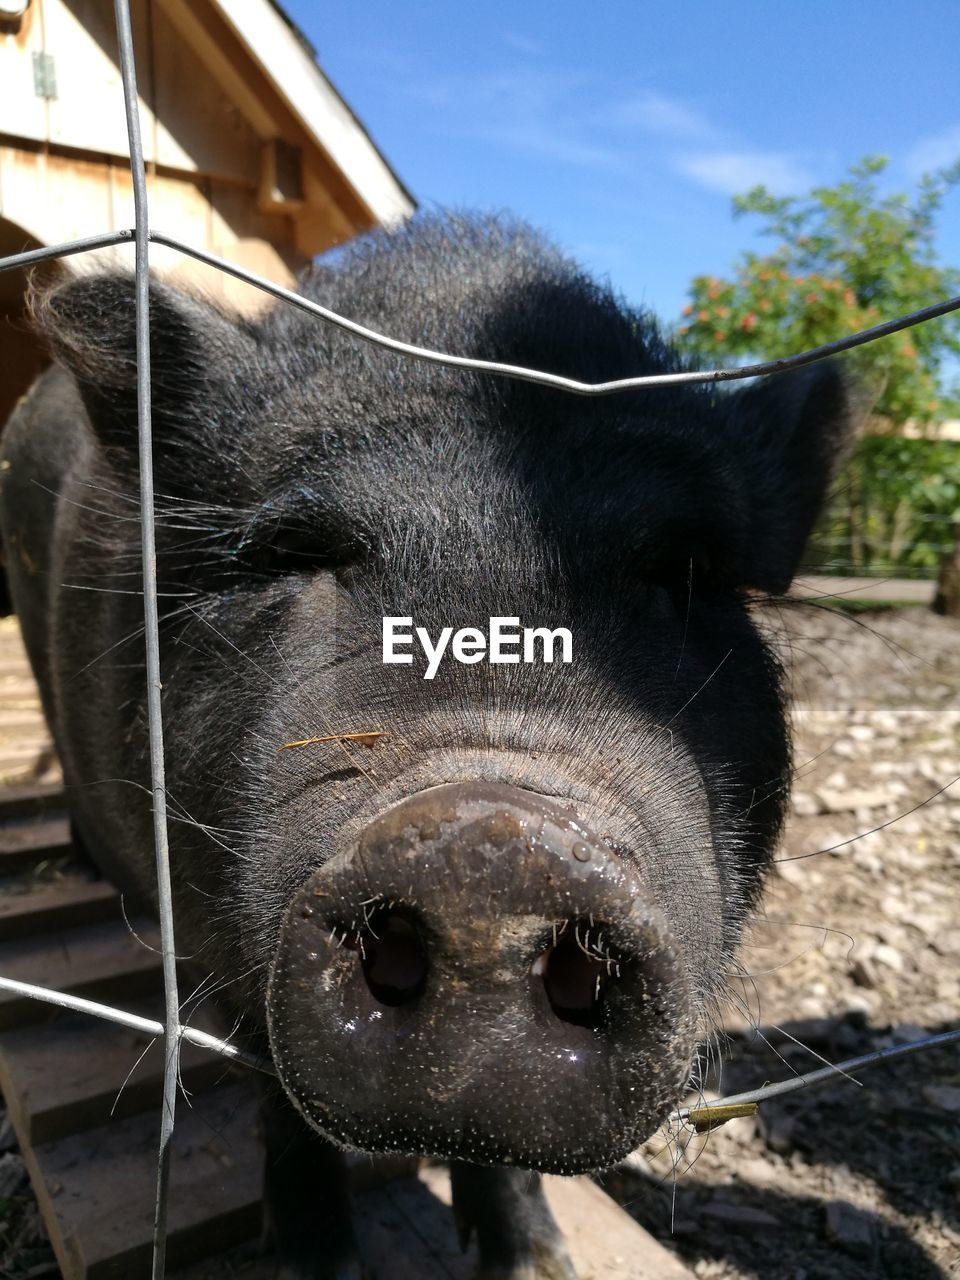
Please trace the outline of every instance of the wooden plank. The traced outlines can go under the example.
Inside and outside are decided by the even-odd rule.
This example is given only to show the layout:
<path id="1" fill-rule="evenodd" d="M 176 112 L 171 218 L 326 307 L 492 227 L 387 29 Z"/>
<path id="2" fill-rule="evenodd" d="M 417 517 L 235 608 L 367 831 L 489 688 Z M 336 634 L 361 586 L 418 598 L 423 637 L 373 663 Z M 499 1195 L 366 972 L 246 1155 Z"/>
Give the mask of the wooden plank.
<path id="1" fill-rule="evenodd" d="M 16 874 L 50 858 L 67 857 L 72 849 L 68 819 L 58 817 L 14 824 L 0 829 L 0 875 Z"/>
<path id="2" fill-rule="evenodd" d="M 11 785 L 0 788 L 0 822 L 4 822 L 42 815 L 55 811 L 63 812 L 67 806 L 62 783 L 43 783 Z"/>
<path id="3" fill-rule="evenodd" d="M 120 1003 L 154 991 L 161 974 L 161 957 L 133 937 L 123 922 L 88 926 L 52 934 L 0 943 L 0 973 L 9 978 L 106 1002 Z M 7 991 L 0 991 L 0 1030 L 45 1018 L 47 1008 L 42 1002 Z M 158 946 L 158 929 L 151 921 L 136 920 L 131 925 L 150 947 Z"/>
<path id="4" fill-rule="evenodd" d="M 632 1280 L 636 1277 L 655 1277 L 659 1280 L 693 1280 L 694 1273 L 673 1253 L 647 1232 L 590 1178 L 564 1178 L 551 1176 L 545 1180 L 548 1203 L 565 1236 L 579 1280 Z"/>
<path id="5" fill-rule="evenodd" d="M 417 1178 L 405 1178 L 356 1199 L 357 1231 L 364 1264 L 372 1275 L 397 1280 L 473 1280 L 478 1264 L 475 1240 L 465 1253 L 460 1250 L 452 1215 L 448 1170 L 434 1165 L 422 1169 Z M 661 1280 L 692 1280 L 693 1273 L 626 1213 L 589 1178 L 546 1177 L 544 1183 L 547 1200 L 564 1235 L 579 1280 L 632 1280 L 641 1275 Z"/>
<path id="6" fill-rule="evenodd" d="M 102 880 L 82 880 L 74 876 L 67 876 L 22 893 L 8 892 L 0 895 L 0 942 L 33 935 L 49 930 L 59 930 L 120 918 L 120 895 L 110 882 Z"/>
<path id="7" fill-rule="evenodd" d="M 159 1116 L 148 1114 L 119 1121 L 54 1142 L 29 1147 L 24 1156 L 64 1280 L 144 1280 L 150 1273 Z M 170 1268 L 206 1257 L 258 1233 L 261 1223 L 262 1157 L 256 1132 L 255 1102 L 249 1088 L 236 1084 L 196 1098 L 192 1106 L 180 1105 L 172 1146 L 169 1227 L 167 1254 Z"/>
<path id="8" fill-rule="evenodd" d="M 0 1085 L 21 1147 L 50 1141 L 130 1116 L 158 1107 L 162 1096 L 163 1055 L 160 1043 L 146 1034 L 82 1014 L 55 1011 L 44 1022 L 0 1033 Z M 192 1093 L 221 1085 L 231 1067 L 220 1057 L 186 1042 L 181 1047 L 181 1082 Z M 159 996 L 149 1001 L 137 1001 L 126 1007 L 133 1012 L 162 1022 L 164 1000 Z M 219 1029 L 210 1016 L 191 1018 L 191 1025 L 218 1035 Z"/>

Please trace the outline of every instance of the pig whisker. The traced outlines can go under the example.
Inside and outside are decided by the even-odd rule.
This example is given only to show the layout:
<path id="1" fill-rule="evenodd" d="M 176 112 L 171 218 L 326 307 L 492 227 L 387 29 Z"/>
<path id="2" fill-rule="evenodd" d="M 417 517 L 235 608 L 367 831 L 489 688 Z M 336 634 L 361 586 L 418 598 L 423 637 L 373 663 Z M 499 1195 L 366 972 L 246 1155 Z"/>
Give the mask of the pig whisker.
<path id="1" fill-rule="evenodd" d="M 31 483 L 42 491 L 54 498 L 78 509 L 86 511 L 98 517 L 126 523 L 140 523 L 140 515 L 122 515 L 105 507 L 97 507 L 70 497 L 65 493 L 52 488 L 33 478 Z"/>
<path id="2" fill-rule="evenodd" d="M 371 924 L 372 912 L 369 911 L 367 904 L 362 904 L 363 906 L 364 926 L 373 937 L 375 940 L 379 941 L 379 935 L 377 935 Z"/>
<path id="3" fill-rule="evenodd" d="M 145 625 L 141 624 L 134 630 L 110 646 L 70 676 L 71 681 L 76 680 L 96 664 L 120 647 L 141 637 L 144 633 Z M 161 625 L 165 625 L 170 621 L 188 611 L 196 614 L 196 610 L 188 602 L 183 605 L 166 613 L 161 619 Z"/>
<path id="4" fill-rule="evenodd" d="M 126 928 L 140 946 L 152 953 L 158 955 L 162 954 L 159 948 L 153 946 L 140 936 L 134 928 L 127 914 L 124 896 L 122 892 L 120 895 L 120 906 L 121 912 Z M 174 957 L 179 961 L 188 961 L 195 958 L 195 953 L 192 955 L 184 955 L 178 954 Z"/>
<path id="5" fill-rule="evenodd" d="M 754 923 L 754 930 L 761 924 L 770 924 L 779 930 L 788 929 L 803 929 L 812 930 L 822 935 L 820 942 L 813 942 L 781 963 L 770 968 L 761 970 L 755 969 L 748 971 L 741 966 L 739 976 L 748 976 L 752 978 L 767 976 L 787 967 L 812 951 L 820 950 L 824 947 L 829 936 L 834 935 L 845 939 L 849 944 L 844 960 L 848 960 L 856 945 L 856 939 L 850 934 L 843 930 L 823 924 L 808 923 L 786 919 L 777 919 L 767 915 Z M 744 949 L 762 949 L 766 944 L 748 939 L 741 944 Z"/>
<path id="6" fill-rule="evenodd" d="M 733 649 L 729 649 L 721 660 L 693 694 L 689 697 L 679 709 L 662 728 L 666 730 L 699 696 L 715 677 L 733 652 Z"/>
<path id="7" fill-rule="evenodd" d="M 233 985 L 241 983 L 253 974 L 268 967 L 269 961 L 262 961 L 253 965 L 246 970 L 237 975 L 232 975 L 208 986 L 202 991 L 202 995 L 195 993 L 188 999 L 195 999 L 195 1005 L 186 1013 L 185 1026 L 197 1014 L 202 1004 L 221 991 Z M 202 989 L 216 974 L 210 974 L 200 985 Z M 186 1005 L 187 1001 L 182 1001 L 182 1008 Z"/>
<path id="8" fill-rule="evenodd" d="M 681 642 L 680 651 L 674 675 L 674 684 L 677 681 L 686 647 L 692 602 L 693 562 L 692 557 L 688 563 L 687 588 L 688 586 L 684 622 L 684 627 Z"/>
<path id="9" fill-rule="evenodd" d="M 778 606 L 795 610 L 811 609 L 830 614 L 859 629 L 864 630 L 881 642 L 898 661 L 906 672 L 910 673 L 910 667 L 904 660 L 902 654 L 927 667 L 934 666 L 931 662 L 889 637 L 883 635 L 861 619 L 850 613 L 822 601 L 785 596 L 777 597 Z"/>
<path id="10" fill-rule="evenodd" d="M 839 1074 L 863 1087 L 862 1082 L 842 1070 L 800 1039 L 794 1036 L 781 1025 L 770 1023 L 769 1028 L 788 1039 L 824 1065 L 835 1069 Z M 759 1022 L 752 1022 L 753 1031 L 794 1075 L 801 1074 L 775 1047 L 761 1029 Z M 738 997 L 731 991 L 731 996 L 736 1004 Z M 744 1003 L 741 1007 L 741 1012 L 748 1013 Z M 746 975 L 737 975 L 743 977 Z"/>
<path id="11" fill-rule="evenodd" d="M 801 860 L 838 850 L 868 836 L 884 830 L 917 812 L 943 795 L 960 781 L 960 773 L 914 806 L 875 826 L 846 839 L 829 846 L 805 853 L 774 858 L 774 862 L 785 862 Z"/>
<path id="12" fill-rule="evenodd" d="M 61 589 L 68 590 L 88 591 L 114 595 L 128 595 L 143 596 L 143 590 L 106 587 L 63 582 L 59 584 Z M 159 598 L 182 598 L 184 594 L 194 597 L 201 596 L 201 592 L 162 591 L 158 590 L 155 594 Z"/>
<path id="13" fill-rule="evenodd" d="M 115 1114 L 116 1108 L 119 1103 L 124 1090 L 140 1064 L 160 1037 L 153 1037 L 146 1045 L 139 1054 L 123 1080 L 117 1092 L 109 1113 L 111 1117 Z"/>

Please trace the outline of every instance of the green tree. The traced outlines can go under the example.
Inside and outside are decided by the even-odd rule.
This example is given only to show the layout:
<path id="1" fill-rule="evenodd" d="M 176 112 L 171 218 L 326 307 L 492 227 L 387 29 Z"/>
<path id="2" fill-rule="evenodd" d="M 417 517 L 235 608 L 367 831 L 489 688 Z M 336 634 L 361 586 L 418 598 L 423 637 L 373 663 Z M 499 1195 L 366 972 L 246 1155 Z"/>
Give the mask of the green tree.
<path id="1" fill-rule="evenodd" d="M 704 363 L 770 359 L 813 347 L 960 293 L 960 271 L 939 264 L 936 249 L 937 218 L 948 195 L 960 182 L 960 161 L 923 178 L 914 192 L 883 193 L 879 180 L 889 161 L 872 155 L 852 167 L 843 182 L 798 196 L 776 197 L 761 185 L 733 200 L 734 216 L 754 215 L 762 219 L 762 231 L 776 241 L 770 253 L 743 253 L 728 278 L 702 275 L 693 279 L 678 336 Z M 845 356 L 873 404 L 871 432 L 859 441 L 838 485 L 837 497 L 822 522 L 811 552 L 822 564 L 864 571 L 931 573 L 960 525 L 960 446 L 900 437 L 900 428 L 909 421 L 921 426 L 960 414 L 960 385 L 955 378 L 960 346 L 960 314 L 954 313 L 856 349 Z M 960 542 L 950 562 L 960 563 Z"/>
<path id="2" fill-rule="evenodd" d="M 733 200 L 734 216 L 756 215 L 763 219 L 763 232 L 778 241 L 770 254 L 744 253 L 729 279 L 700 275 L 693 280 L 679 335 L 702 355 L 754 359 L 773 358 L 815 346 L 960 293 L 960 271 L 938 265 L 936 253 L 936 219 L 946 196 L 960 181 L 960 161 L 921 180 L 914 195 L 903 192 L 882 194 L 877 180 L 889 164 L 886 157 L 867 157 L 851 168 L 847 179 L 832 187 L 820 187 L 803 196 L 775 197 L 762 185 Z M 874 398 L 875 412 L 898 426 L 909 419 L 924 423 L 957 411 L 960 387 L 944 385 L 944 366 L 960 354 L 960 316 L 956 313 L 861 347 L 848 357 Z"/>

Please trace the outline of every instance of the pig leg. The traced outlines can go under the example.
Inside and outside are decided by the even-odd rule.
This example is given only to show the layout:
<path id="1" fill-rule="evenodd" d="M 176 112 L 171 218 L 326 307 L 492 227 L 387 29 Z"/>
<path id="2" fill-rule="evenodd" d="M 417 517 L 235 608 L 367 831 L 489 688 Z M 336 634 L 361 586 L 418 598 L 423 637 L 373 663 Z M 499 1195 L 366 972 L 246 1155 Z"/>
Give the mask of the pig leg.
<path id="1" fill-rule="evenodd" d="M 267 1230 L 273 1235 L 280 1264 L 277 1280 L 361 1280 L 361 1271 L 352 1229 L 348 1183 L 342 1152 L 308 1128 L 284 1096 L 277 1094 L 260 1100 L 266 1150 L 265 1183 Z"/>
<path id="2" fill-rule="evenodd" d="M 450 1166 L 454 1212 L 461 1243 L 465 1248 L 474 1229 L 477 1235 L 480 1264 L 478 1280 L 576 1280 L 576 1275 L 567 1253 L 562 1236 L 546 1203 L 539 1174 L 527 1170 L 482 1167 L 461 1163 Z"/>

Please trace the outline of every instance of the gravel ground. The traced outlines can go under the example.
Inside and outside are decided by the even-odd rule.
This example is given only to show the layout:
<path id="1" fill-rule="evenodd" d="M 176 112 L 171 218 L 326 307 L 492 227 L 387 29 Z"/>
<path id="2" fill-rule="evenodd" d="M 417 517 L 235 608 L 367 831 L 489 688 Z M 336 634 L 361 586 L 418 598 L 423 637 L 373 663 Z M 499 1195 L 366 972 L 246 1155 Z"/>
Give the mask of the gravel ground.
<path id="1" fill-rule="evenodd" d="M 711 1090 L 734 1093 L 870 1051 L 960 1027 L 960 783 L 936 796 L 960 774 L 960 625 L 918 609 L 850 616 L 806 607 L 763 617 L 791 664 L 795 696 L 797 774 L 789 829 L 759 917 L 741 953 L 746 978 L 732 982 L 723 1069 L 710 1075 Z M 806 1280 L 960 1277 L 960 1043 L 865 1072 L 862 1087 L 846 1081 L 767 1103 L 756 1118 L 739 1119 L 681 1146 L 658 1139 L 646 1144 L 647 1172 L 616 1176 L 616 1189 L 638 1220 L 706 1277 Z"/>
<path id="2" fill-rule="evenodd" d="M 759 918 L 740 956 L 747 977 L 733 982 L 721 1073 L 708 1079 L 711 1090 L 729 1093 L 960 1025 L 960 785 L 933 796 L 960 773 L 960 626 L 918 609 L 850 616 L 806 607 L 762 616 L 791 665 L 796 696 L 797 780 L 784 848 Z M 698 1276 L 746 1280 L 869 1280 L 877 1277 L 960 1280 L 960 1045 L 920 1054 L 864 1074 L 862 1088 L 847 1081 L 766 1104 L 757 1118 L 740 1119 L 683 1146 L 657 1138 L 645 1147 L 646 1170 L 609 1176 L 606 1181 L 645 1227 L 686 1260 Z M 44 1266 L 42 1233 L 9 1136 L 0 1132 L 0 1256 L 16 1257 L 18 1278 Z"/>

